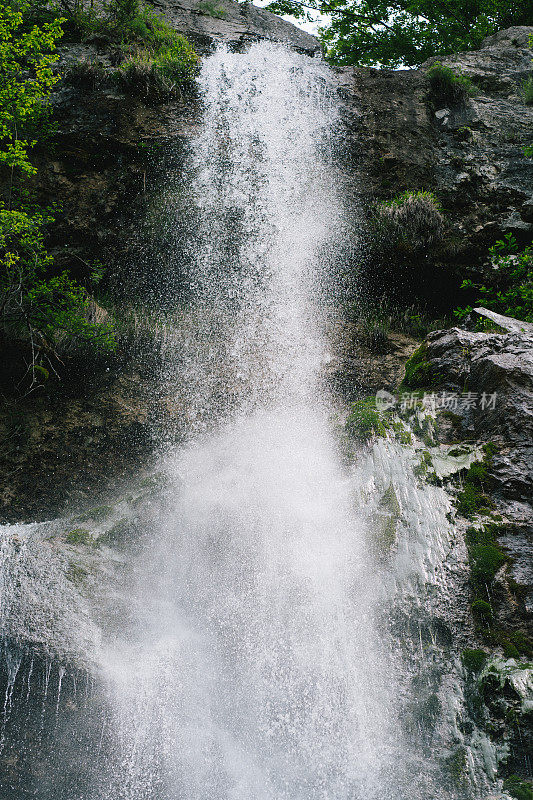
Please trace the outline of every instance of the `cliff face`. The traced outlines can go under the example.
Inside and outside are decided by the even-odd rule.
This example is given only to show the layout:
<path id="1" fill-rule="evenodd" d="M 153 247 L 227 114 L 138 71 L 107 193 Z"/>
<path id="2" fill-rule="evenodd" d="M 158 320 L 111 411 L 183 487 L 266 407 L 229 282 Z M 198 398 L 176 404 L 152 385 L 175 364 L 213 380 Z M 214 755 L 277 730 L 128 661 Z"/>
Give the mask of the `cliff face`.
<path id="1" fill-rule="evenodd" d="M 338 138 L 342 142 L 340 166 L 354 207 L 372 214 L 372 203 L 392 197 L 405 189 L 433 189 L 441 199 L 447 226 L 444 241 L 434 252 L 423 255 L 422 270 L 425 270 L 434 295 L 456 293 L 462 277 L 481 268 L 489 245 L 511 230 L 522 243 L 532 237 L 533 161 L 522 154 L 533 128 L 533 107 L 524 105 L 519 86 L 531 69 L 531 50 L 526 47 L 533 28 L 511 29 L 489 38 L 478 52 L 454 55 L 444 61 L 473 79 L 475 94 L 460 103 L 437 106 L 426 75 L 429 64 L 418 70 L 337 69 L 338 91 L 342 98 L 344 127 Z M 116 294 L 144 303 L 153 290 L 179 295 L 179 264 L 154 268 L 159 256 L 152 246 L 159 236 L 156 219 L 165 183 L 165 167 L 177 170 L 201 117 L 201 98 L 185 91 L 178 99 L 158 98 L 123 90 L 105 76 L 113 69 L 114 47 L 104 36 L 83 43 L 62 44 L 59 68 L 65 76 L 52 97 L 57 128 L 52 148 L 42 147 L 35 187 L 43 203 L 60 203 L 49 242 L 59 267 L 67 267 L 78 278 L 97 260 L 107 267 L 107 281 Z M 121 364 L 120 385 L 116 383 L 117 364 L 94 377 L 89 372 L 80 386 L 59 389 L 59 401 L 52 386 L 22 403 L 26 412 L 36 422 L 20 427 L 20 401 L 9 400 L 0 418 L 0 428 L 7 444 L 4 455 L 7 476 L 2 487 L 4 519 L 16 519 L 25 505 L 31 516 L 43 512 L 47 517 L 74 494 L 78 474 L 85 474 L 80 500 L 98 489 L 103 475 L 122 462 L 123 442 L 133 436 L 144 459 L 160 435 L 153 436 L 154 420 L 161 420 L 171 399 L 144 390 L 138 366 Z M 160 7 L 180 32 L 186 34 L 204 54 L 221 42 L 231 48 L 244 48 L 250 40 L 262 38 L 286 44 L 314 56 L 320 50 L 317 40 L 264 10 L 226 0 L 207 12 L 204 3 L 167 3 Z M 358 355 L 343 362 L 340 383 L 376 386 L 384 375 L 386 388 L 392 389 L 401 376 L 405 359 L 415 344 L 400 339 L 384 358 L 382 370 L 371 352 L 364 368 Z M 43 481 L 38 498 L 24 477 L 37 456 Z M 365 269 L 372 282 L 386 279 L 386 270 L 376 269 L 371 246 Z M 89 468 L 94 450 L 112 453 L 99 462 L 103 470 Z M 61 410 L 73 394 L 78 409 L 75 415 Z M 96 403 L 105 413 L 94 414 L 94 397 L 107 398 Z M 78 63 L 93 65 L 87 74 L 80 74 Z M 155 249 L 168 250 L 168 241 L 156 241 Z M 356 213 L 356 227 L 361 228 L 361 215 Z"/>
<path id="2" fill-rule="evenodd" d="M 533 159 L 524 157 L 523 147 L 530 143 L 533 126 L 533 107 L 524 103 L 521 84 L 532 72 L 532 50 L 528 44 L 533 28 L 520 27 L 503 31 L 487 39 L 479 50 L 443 58 L 441 62 L 472 81 L 471 95 L 455 101 L 440 97 L 431 88 L 427 73 L 435 58 L 416 70 L 398 71 L 366 69 L 347 70 L 342 75 L 349 98 L 351 149 L 355 161 L 359 190 L 367 207 L 376 201 L 387 200 L 405 190 L 429 190 L 435 192 L 442 204 L 447 226 L 443 242 L 426 256 L 427 273 L 456 304 L 463 300 L 458 290 L 462 278 L 479 274 L 488 247 L 505 234 L 512 233 L 520 243 L 530 242 L 533 232 Z M 438 291 L 430 288 L 423 299 L 439 306 Z M 416 301 L 416 291 L 407 290 L 409 301 Z"/>

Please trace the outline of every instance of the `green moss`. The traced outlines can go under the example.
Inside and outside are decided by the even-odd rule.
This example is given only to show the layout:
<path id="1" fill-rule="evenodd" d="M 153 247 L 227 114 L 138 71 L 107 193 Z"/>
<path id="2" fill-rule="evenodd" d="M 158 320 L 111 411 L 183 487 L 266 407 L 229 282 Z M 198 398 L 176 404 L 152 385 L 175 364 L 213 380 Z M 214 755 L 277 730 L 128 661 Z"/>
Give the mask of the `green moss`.
<path id="1" fill-rule="evenodd" d="M 85 522 L 91 520 L 95 522 L 99 522 L 104 520 L 110 516 L 113 512 L 113 508 L 108 505 L 103 505 L 89 510 L 89 511 L 82 515 L 79 515 L 76 519 L 81 522 Z"/>
<path id="2" fill-rule="evenodd" d="M 393 486 L 391 483 L 383 495 L 380 501 L 380 508 L 384 513 L 384 517 L 376 527 L 374 536 L 377 551 L 381 555 L 388 555 L 392 549 L 396 541 L 396 530 L 397 524 L 401 511 L 400 505 Z"/>
<path id="3" fill-rule="evenodd" d="M 518 775 L 511 775 L 503 781 L 503 789 L 516 800 L 533 800 L 533 788 L 530 782 L 522 780 Z"/>
<path id="4" fill-rule="evenodd" d="M 518 659 L 520 656 L 519 652 L 515 645 L 509 641 L 504 639 L 501 644 L 503 651 L 504 657 L 507 659 Z"/>
<path id="5" fill-rule="evenodd" d="M 476 599 L 472 604 L 472 612 L 474 617 L 477 622 L 485 626 L 490 626 L 493 621 L 493 611 L 491 605 L 487 602 L 481 599 Z"/>
<path id="6" fill-rule="evenodd" d="M 467 772 L 467 756 L 465 748 L 460 747 L 443 761 L 444 777 L 455 786 L 463 781 Z"/>
<path id="7" fill-rule="evenodd" d="M 405 429 L 404 425 L 398 420 L 392 420 L 390 423 L 390 427 L 393 432 L 395 437 L 401 444 L 406 445 L 411 445 L 413 441 L 412 435 L 409 431 Z"/>
<path id="8" fill-rule="evenodd" d="M 488 657 L 484 651 L 480 649 L 465 649 L 461 655 L 461 659 L 464 666 L 467 671 L 472 673 L 476 673 L 480 672 L 485 664 Z"/>
<path id="9" fill-rule="evenodd" d="M 429 361 L 427 356 L 428 352 L 428 346 L 424 342 L 415 352 L 407 362 L 405 366 L 405 374 L 400 389 L 414 389 L 431 387 L 435 384 L 437 377 L 434 373 L 433 366 Z"/>
<path id="10" fill-rule="evenodd" d="M 458 415 L 451 411 L 446 409 L 446 410 L 439 411 L 439 415 L 449 420 L 456 428 L 461 429 L 463 424 L 462 418 Z"/>
<path id="11" fill-rule="evenodd" d="M 431 455 L 427 449 L 421 454 L 420 463 L 413 468 L 413 473 L 418 477 L 425 477 L 429 471 L 433 466 Z"/>
<path id="12" fill-rule="evenodd" d="M 482 591 L 486 591 L 486 587 L 490 585 L 495 575 L 500 568 L 507 561 L 507 557 L 499 547 L 495 544 L 478 544 L 471 548 L 470 556 L 471 562 L 471 580 L 474 590 Z"/>
<path id="13" fill-rule="evenodd" d="M 131 530 L 131 520 L 127 518 L 123 518 L 114 525 L 101 536 L 98 539 L 98 544 L 110 546 L 120 546 L 126 541 Z"/>
<path id="14" fill-rule="evenodd" d="M 350 406 L 350 412 L 345 424 L 346 433 L 350 436 L 361 441 L 367 441 L 374 436 L 385 436 L 390 422 L 377 410 L 374 397 L 356 401 Z"/>
<path id="15" fill-rule="evenodd" d="M 210 0 L 205 0 L 198 4 L 198 10 L 201 14 L 209 16 L 220 19 L 224 19 L 227 15 L 224 7 Z"/>
<path id="16" fill-rule="evenodd" d="M 491 509 L 493 504 L 487 493 L 492 487 L 492 480 L 489 472 L 496 449 L 495 445 L 490 442 L 483 446 L 484 456 L 482 460 L 472 463 L 465 474 L 463 488 L 457 497 L 456 502 L 458 513 L 468 518 L 472 517 L 481 511 L 487 511 Z"/>
<path id="17" fill-rule="evenodd" d="M 457 496 L 456 501 L 456 505 L 458 513 L 465 517 L 470 518 L 474 516 L 479 512 L 489 510 L 492 506 L 492 502 L 489 497 L 482 492 L 474 484 L 466 483 L 462 491 Z"/>
<path id="18" fill-rule="evenodd" d="M 509 633 L 509 639 L 511 643 L 517 650 L 520 655 L 524 655 L 529 658 L 533 657 L 533 643 L 526 633 L 520 630 Z"/>
<path id="19" fill-rule="evenodd" d="M 66 536 L 66 542 L 70 544 L 83 544 L 85 545 L 93 543 L 93 538 L 88 530 L 81 528 L 77 528 L 68 532 Z"/>
<path id="20" fill-rule="evenodd" d="M 428 698 L 419 704 L 415 712 L 415 717 L 418 723 L 430 729 L 434 728 L 441 712 L 441 704 L 437 694 L 431 694 Z"/>

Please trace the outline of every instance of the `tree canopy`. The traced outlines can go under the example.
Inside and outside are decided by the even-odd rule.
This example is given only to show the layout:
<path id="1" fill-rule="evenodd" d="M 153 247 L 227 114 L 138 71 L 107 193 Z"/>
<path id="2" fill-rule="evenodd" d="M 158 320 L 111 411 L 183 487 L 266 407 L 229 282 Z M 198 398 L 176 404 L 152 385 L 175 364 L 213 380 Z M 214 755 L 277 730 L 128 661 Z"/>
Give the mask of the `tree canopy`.
<path id="1" fill-rule="evenodd" d="M 315 9 L 330 17 L 330 22 L 321 30 L 321 37 L 326 47 L 328 58 L 332 63 L 343 65 L 417 66 L 430 57 L 477 48 L 485 37 L 499 30 L 516 25 L 533 25 L 533 7 L 530 0 L 391 0 L 306 0 L 302 3 L 291 0 L 277 0 L 266 7 L 277 14 L 291 14 L 299 18 L 305 17 L 308 9 Z"/>

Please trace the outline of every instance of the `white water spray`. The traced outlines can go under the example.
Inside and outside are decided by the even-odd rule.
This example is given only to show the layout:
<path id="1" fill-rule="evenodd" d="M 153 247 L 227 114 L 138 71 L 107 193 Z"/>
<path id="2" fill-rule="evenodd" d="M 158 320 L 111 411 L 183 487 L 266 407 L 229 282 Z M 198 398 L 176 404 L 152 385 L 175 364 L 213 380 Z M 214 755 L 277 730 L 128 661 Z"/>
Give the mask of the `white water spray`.
<path id="1" fill-rule="evenodd" d="M 217 800 L 298 800 L 401 797 L 401 738 L 396 717 L 394 681 L 374 624 L 374 593 L 371 564 L 365 553 L 361 523 L 355 518 L 348 478 L 338 464 L 325 405 L 317 390 L 318 371 L 326 356 L 319 292 L 320 267 L 340 228 L 341 210 L 328 151 L 336 113 L 324 66 L 269 44 L 256 44 L 243 56 L 220 51 L 205 62 L 201 80 L 205 92 L 206 118 L 195 151 L 196 201 L 201 209 L 195 238 L 194 301 L 210 311 L 204 335 L 213 337 L 212 320 L 218 320 L 217 335 L 225 335 L 228 381 L 239 383 L 234 416 L 215 433 L 201 437 L 168 460 L 176 494 L 158 530 L 137 583 L 137 642 L 110 643 L 105 666 L 116 714 L 115 735 L 119 743 L 115 779 L 98 790 L 98 798 Z M 190 364 L 190 390 L 200 407 L 221 350 L 215 346 L 204 359 Z"/>

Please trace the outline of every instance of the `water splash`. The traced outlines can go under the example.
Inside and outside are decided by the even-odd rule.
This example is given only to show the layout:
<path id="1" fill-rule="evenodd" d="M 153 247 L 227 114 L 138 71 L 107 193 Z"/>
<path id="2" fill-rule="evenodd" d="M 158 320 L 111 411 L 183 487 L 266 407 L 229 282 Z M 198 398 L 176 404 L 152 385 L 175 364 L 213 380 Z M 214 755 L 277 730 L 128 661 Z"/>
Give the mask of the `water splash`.
<path id="1" fill-rule="evenodd" d="M 242 55 L 219 51 L 205 62 L 201 80 L 205 95 L 205 116 L 192 167 L 196 212 L 193 265 L 189 276 L 195 304 L 207 310 L 203 334 L 214 345 L 188 362 L 189 391 L 208 414 L 216 412 L 216 394 L 209 395 L 210 380 L 218 372 L 223 349 L 226 384 L 234 386 L 231 418 L 215 432 L 199 438 L 167 460 L 175 491 L 163 523 L 156 529 L 137 584 L 136 643 L 111 641 L 105 666 L 117 714 L 115 736 L 120 748 L 116 777 L 97 797 L 232 799 L 374 798 L 398 795 L 402 777 L 402 736 L 396 718 L 395 681 L 374 625 L 375 595 L 360 521 L 354 516 L 349 479 L 338 464 L 325 401 L 317 391 L 318 373 L 327 356 L 320 286 L 328 251 L 341 230 L 342 209 L 329 151 L 337 114 L 326 67 L 264 42 Z"/>

